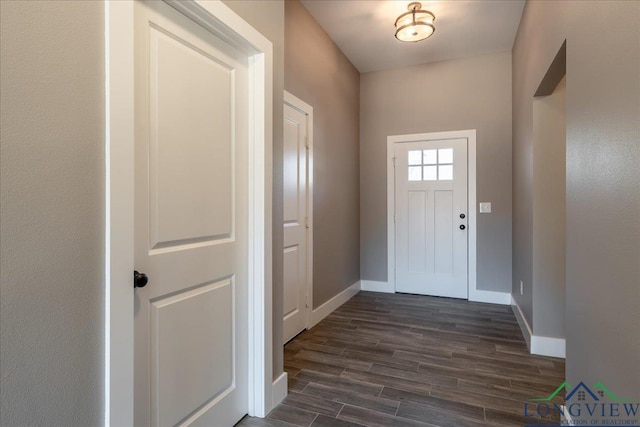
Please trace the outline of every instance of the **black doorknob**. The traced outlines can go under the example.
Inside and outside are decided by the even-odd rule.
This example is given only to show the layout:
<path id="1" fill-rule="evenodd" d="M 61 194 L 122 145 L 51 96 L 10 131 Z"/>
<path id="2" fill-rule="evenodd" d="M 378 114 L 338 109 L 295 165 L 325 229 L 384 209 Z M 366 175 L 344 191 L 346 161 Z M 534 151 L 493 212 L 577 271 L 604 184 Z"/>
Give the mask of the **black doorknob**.
<path id="1" fill-rule="evenodd" d="M 465 225 L 461 225 L 458 227 L 462 230 L 465 230 L 466 228 L 466 226 Z"/>
<path id="2" fill-rule="evenodd" d="M 148 282 L 148 277 L 147 275 L 143 273 L 139 273 L 138 271 L 134 271 L 134 288 L 141 288 L 146 286 Z"/>
<path id="3" fill-rule="evenodd" d="M 463 219 L 467 216 L 463 213 L 461 213 L 460 216 L 461 219 Z"/>

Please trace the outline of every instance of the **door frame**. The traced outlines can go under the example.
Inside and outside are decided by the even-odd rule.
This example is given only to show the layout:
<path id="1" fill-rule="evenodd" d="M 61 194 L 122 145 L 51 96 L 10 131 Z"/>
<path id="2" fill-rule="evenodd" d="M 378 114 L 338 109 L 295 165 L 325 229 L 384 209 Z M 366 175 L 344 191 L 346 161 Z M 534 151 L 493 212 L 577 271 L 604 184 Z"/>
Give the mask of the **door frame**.
<path id="1" fill-rule="evenodd" d="M 134 318 L 132 274 L 134 267 L 133 247 L 134 217 L 134 31 L 133 1 L 105 1 L 105 291 L 105 348 L 104 373 L 105 425 L 133 425 L 134 392 L 133 388 L 134 366 Z M 249 416 L 265 417 L 273 407 L 272 342 L 272 142 L 273 120 L 273 44 L 220 0 L 163 0 L 168 4 L 248 56 L 249 81 L 249 263 L 248 267 L 249 386 Z"/>
<path id="2" fill-rule="evenodd" d="M 305 203 L 306 213 L 306 282 L 305 325 L 306 330 L 311 326 L 311 315 L 313 307 L 313 107 L 292 94 L 285 90 L 284 93 L 284 103 L 306 115 L 307 119 L 307 131 L 306 144 L 307 148 L 306 165 L 306 199 Z"/>
<path id="3" fill-rule="evenodd" d="M 388 272 L 388 288 L 395 292 L 396 287 L 395 280 L 396 261 L 395 252 L 395 144 L 402 143 L 467 138 L 467 158 L 468 228 L 468 250 L 467 254 L 468 266 L 468 301 L 481 301 L 477 287 L 477 222 L 476 199 L 476 129 L 471 130 L 453 131 L 429 133 L 387 136 L 387 250 Z"/>

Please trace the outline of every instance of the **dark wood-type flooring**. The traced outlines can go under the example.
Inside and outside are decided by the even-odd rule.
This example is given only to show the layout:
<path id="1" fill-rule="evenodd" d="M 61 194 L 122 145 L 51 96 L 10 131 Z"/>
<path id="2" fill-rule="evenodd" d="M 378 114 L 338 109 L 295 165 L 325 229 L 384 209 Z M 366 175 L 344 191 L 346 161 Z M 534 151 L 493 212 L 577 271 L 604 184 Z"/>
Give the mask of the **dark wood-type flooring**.
<path id="1" fill-rule="evenodd" d="M 297 426 L 447 426 L 456 427 L 545 425 L 540 419 L 524 419 L 522 403 L 531 398 L 547 396 L 563 382 L 565 369 L 564 360 L 530 355 L 510 306 L 475 303 L 460 300 L 410 295 L 361 292 L 313 328 L 300 334 L 285 346 L 284 354 L 289 390 L 287 398 L 264 419 L 246 417 L 237 425 L 282 427 Z"/>

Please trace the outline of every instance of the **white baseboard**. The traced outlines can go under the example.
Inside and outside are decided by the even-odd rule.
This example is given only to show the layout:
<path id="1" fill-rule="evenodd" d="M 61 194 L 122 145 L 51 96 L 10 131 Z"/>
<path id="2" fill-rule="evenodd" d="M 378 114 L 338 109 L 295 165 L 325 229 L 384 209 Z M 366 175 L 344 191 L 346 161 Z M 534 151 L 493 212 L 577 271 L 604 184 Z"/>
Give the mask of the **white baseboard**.
<path id="1" fill-rule="evenodd" d="M 490 303 L 504 305 L 511 305 L 511 295 L 510 293 L 472 289 L 469 289 L 469 301 L 477 302 Z"/>
<path id="2" fill-rule="evenodd" d="M 566 405 L 561 405 L 562 410 L 561 421 L 562 419 L 561 425 L 564 426 L 571 426 L 575 425 L 570 414 L 568 409 Z"/>
<path id="3" fill-rule="evenodd" d="M 288 376 L 287 372 L 283 372 L 277 379 L 273 381 L 272 388 L 272 409 L 274 408 L 284 400 L 288 392 L 287 388 L 288 384 Z"/>
<path id="4" fill-rule="evenodd" d="M 511 294 L 509 293 L 492 291 L 478 290 L 470 290 L 469 295 L 469 300 L 476 302 L 490 303 L 504 305 L 510 305 L 511 299 Z M 361 280 L 361 290 L 366 291 L 389 293 L 395 293 L 395 289 L 394 285 L 388 282 L 365 280 Z"/>
<path id="5" fill-rule="evenodd" d="M 396 293 L 393 285 L 387 282 L 376 281 L 366 280 L 361 280 L 361 290 L 364 291 L 380 292 L 387 293 Z"/>
<path id="6" fill-rule="evenodd" d="M 558 338 L 539 336 L 534 335 L 530 326 L 515 299 L 511 295 L 511 306 L 522 331 L 524 337 L 531 354 L 562 358 L 566 358 L 566 339 Z"/>
<path id="7" fill-rule="evenodd" d="M 525 317 L 515 299 L 511 295 L 511 306 L 517 321 L 519 325 L 524 337 L 528 347 L 531 351 L 531 341 L 532 331 Z"/>
<path id="8" fill-rule="evenodd" d="M 361 291 L 361 282 L 358 281 L 311 312 L 308 329 L 313 327 L 339 307 L 350 299 L 355 295 Z"/>
<path id="9" fill-rule="evenodd" d="M 531 338 L 531 353 L 533 354 L 561 358 L 566 358 L 566 340 L 564 339 L 551 337 L 537 336 L 533 335 Z"/>

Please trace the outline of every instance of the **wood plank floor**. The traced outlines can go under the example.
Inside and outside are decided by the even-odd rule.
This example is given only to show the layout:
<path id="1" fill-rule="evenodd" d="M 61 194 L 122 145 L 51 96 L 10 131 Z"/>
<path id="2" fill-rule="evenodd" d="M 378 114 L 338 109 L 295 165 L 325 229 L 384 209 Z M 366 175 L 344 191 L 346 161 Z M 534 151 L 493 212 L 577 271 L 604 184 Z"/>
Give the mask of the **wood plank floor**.
<path id="1" fill-rule="evenodd" d="M 284 350 L 285 366 L 289 379 L 289 396 L 264 419 L 246 417 L 237 425 L 277 427 L 304 426 L 456 426 L 508 426 L 545 425 L 538 419 L 524 419 L 523 402 L 531 398 L 549 395 L 564 380 L 565 360 L 530 355 L 510 307 L 450 299 L 410 295 L 361 292 L 312 329 L 302 333 L 286 345 Z M 556 403 L 563 403 L 559 395 Z"/>

